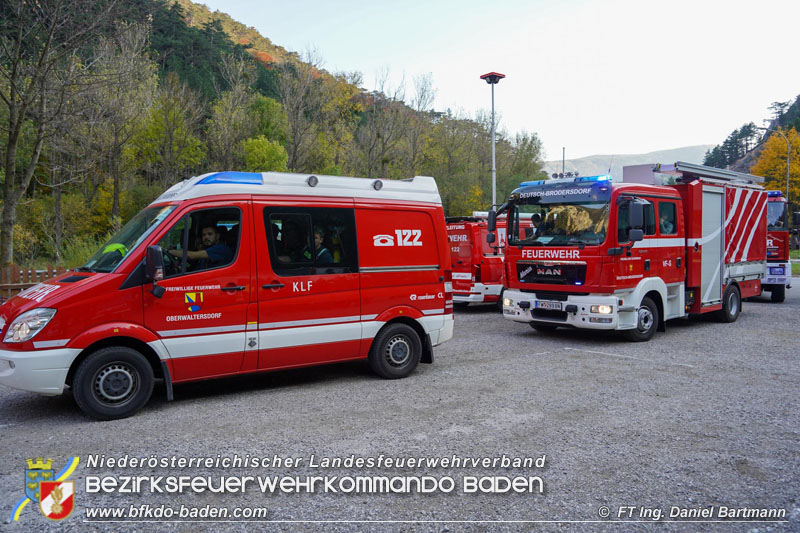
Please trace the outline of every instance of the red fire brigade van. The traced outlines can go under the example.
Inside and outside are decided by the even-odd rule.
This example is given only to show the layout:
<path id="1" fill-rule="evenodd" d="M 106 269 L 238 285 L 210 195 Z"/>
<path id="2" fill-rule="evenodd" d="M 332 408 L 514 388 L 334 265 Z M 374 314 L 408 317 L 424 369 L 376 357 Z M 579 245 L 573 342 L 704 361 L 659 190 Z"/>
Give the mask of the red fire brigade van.
<path id="1" fill-rule="evenodd" d="M 632 341 L 647 341 L 669 319 L 716 311 L 724 321 L 735 322 L 740 312 L 742 298 L 759 295 L 766 270 L 766 192 L 758 184 L 764 178 L 680 162 L 667 166 L 639 165 L 623 169 L 623 183 L 613 183 L 607 175 L 523 183 L 499 210 L 508 212 L 511 228 L 508 234 L 515 235 L 520 213 L 538 213 L 542 220 L 534 235 L 526 239 L 509 239 L 506 252 L 507 284 L 503 305 L 504 317 L 529 324 L 537 330 L 551 330 L 561 326 L 624 331 Z M 494 216 L 490 215 L 490 230 Z"/>
<path id="2" fill-rule="evenodd" d="M 169 400 L 173 384 L 230 375 L 366 358 L 374 371 L 385 378 L 405 378 L 421 362 L 433 362 L 432 347 L 450 339 L 453 333 L 451 267 L 441 200 L 433 177 L 421 177 L 400 181 L 274 173 L 221 172 L 195 177 L 173 186 L 129 222 L 81 268 L 22 292 L 0 307 L 0 384 L 53 396 L 69 385 L 80 408 L 97 419 L 113 419 L 132 415 L 149 400 L 155 378 L 164 379 Z"/>
<path id="3" fill-rule="evenodd" d="M 780 191 L 768 191 L 767 216 L 767 273 L 761 289 L 771 293 L 771 301 L 779 303 L 785 301 L 785 292 L 787 288 L 791 288 L 791 268 L 789 256 L 790 238 L 787 216 L 787 202 Z"/>
<path id="4" fill-rule="evenodd" d="M 488 233 L 488 212 L 475 211 L 472 217 L 450 217 L 446 219 L 453 271 L 453 299 L 455 304 L 467 305 L 473 303 L 495 303 L 502 311 L 502 295 L 505 288 L 504 250 L 506 239 L 506 217 L 502 216 L 496 219 L 496 230 L 498 234 L 498 245 L 489 244 L 486 237 Z M 523 216 L 520 222 L 520 232 L 531 232 L 531 218 Z"/>

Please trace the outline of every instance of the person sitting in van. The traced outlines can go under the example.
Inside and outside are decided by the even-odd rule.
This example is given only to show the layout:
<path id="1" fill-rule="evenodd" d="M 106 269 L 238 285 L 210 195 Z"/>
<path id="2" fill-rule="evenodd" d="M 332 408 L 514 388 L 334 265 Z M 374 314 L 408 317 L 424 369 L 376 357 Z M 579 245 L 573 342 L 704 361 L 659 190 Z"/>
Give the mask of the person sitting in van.
<path id="1" fill-rule="evenodd" d="M 314 228 L 314 246 L 315 248 L 314 255 L 316 263 L 329 264 L 334 262 L 332 252 L 324 246 L 325 230 L 318 226 Z"/>
<path id="2" fill-rule="evenodd" d="M 197 262 L 192 270 L 202 270 L 210 268 L 214 268 L 225 265 L 231 262 L 233 258 L 233 250 L 226 244 L 220 240 L 220 232 L 216 225 L 204 225 L 201 231 L 201 241 L 204 248 L 196 251 L 188 250 L 185 251 L 188 260 Z M 184 251 L 171 249 L 167 253 L 179 258 L 183 257 Z"/>

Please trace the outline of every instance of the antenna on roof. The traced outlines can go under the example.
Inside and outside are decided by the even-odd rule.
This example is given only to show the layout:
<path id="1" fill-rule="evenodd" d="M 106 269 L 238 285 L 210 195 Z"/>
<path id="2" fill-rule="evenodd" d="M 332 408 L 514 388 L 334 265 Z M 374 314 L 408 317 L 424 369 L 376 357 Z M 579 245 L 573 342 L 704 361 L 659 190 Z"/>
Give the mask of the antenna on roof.
<path id="1" fill-rule="evenodd" d="M 614 155 L 612 155 L 610 160 L 608 169 L 607 174 L 610 175 L 611 175 L 611 168 L 613 163 Z"/>

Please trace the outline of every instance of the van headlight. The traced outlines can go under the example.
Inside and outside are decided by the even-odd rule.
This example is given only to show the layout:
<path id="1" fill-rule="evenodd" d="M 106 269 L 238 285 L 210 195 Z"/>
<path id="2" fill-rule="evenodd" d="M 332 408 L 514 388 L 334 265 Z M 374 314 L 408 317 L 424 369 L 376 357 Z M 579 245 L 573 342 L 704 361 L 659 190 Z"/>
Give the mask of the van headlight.
<path id="1" fill-rule="evenodd" d="M 56 313 L 56 309 L 42 308 L 38 308 L 23 313 L 13 320 L 8 329 L 4 339 L 5 343 L 15 343 L 28 341 L 41 331 L 49 322 Z"/>
<path id="2" fill-rule="evenodd" d="M 604 314 L 611 314 L 613 310 L 612 306 L 606 305 L 593 305 L 590 309 L 591 313 Z"/>

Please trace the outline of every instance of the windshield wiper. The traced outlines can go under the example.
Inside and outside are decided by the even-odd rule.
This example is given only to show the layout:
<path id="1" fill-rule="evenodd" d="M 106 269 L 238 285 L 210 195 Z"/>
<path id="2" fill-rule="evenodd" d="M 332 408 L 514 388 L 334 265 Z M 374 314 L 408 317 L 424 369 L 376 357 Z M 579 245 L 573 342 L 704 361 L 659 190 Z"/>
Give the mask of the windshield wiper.
<path id="1" fill-rule="evenodd" d="M 81 267 L 77 267 L 73 270 L 75 271 L 78 272 L 95 272 L 97 271 L 88 267 L 82 266 Z"/>

